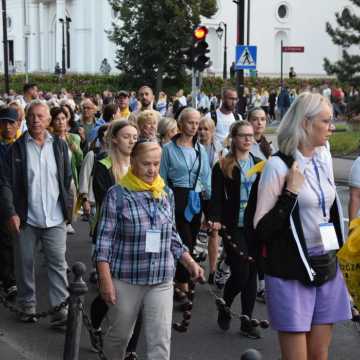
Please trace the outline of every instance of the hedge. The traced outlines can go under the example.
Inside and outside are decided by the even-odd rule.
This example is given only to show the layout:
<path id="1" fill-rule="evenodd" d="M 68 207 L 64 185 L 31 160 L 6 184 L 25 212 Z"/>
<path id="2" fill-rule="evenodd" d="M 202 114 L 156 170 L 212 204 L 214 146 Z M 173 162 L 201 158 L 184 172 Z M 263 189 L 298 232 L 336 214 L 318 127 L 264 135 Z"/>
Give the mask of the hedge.
<path id="1" fill-rule="evenodd" d="M 29 82 L 33 82 L 37 84 L 41 90 L 48 92 L 60 92 L 63 87 L 68 91 L 76 93 L 81 93 L 85 92 L 91 94 L 101 93 L 105 90 L 117 91 L 121 89 L 136 89 L 138 84 L 133 82 L 124 75 L 67 74 L 61 79 L 52 74 L 41 74 L 31 73 L 29 76 Z M 227 80 L 226 82 L 220 77 L 204 77 L 202 88 L 207 93 L 220 94 L 221 90 L 224 85 L 235 86 L 235 80 Z M 264 88 L 269 89 L 274 88 L 278 88 L 280 84 L 280 78 L 252 77 L 245 77 L 245 86 L 251 88 L 255 87 L 259 89 Z M 298 89 L 302 88 L 306 85 L 313 87 L 317 87 L 321 85 L 326 81 L 338 85 L 337 80 L 327 78 L 305 79 L 297 78 L 295 79 L 286 79 L 285 82 L 288 87 Z M 179 84 L 176 80 L 164 79 L 164 91 L 170 94 L 174 94 L 178 89 L 183 88 L 185 93 L 189 93 L 191 89 L 191 78 L 187 77 L 184 82 Z M 23 85 L 25 82 L 25 74 L 17 74 L 10 77 L 10 88 L 14 90 L 18 93 L 22 92 Z M 4 92 L 4 75 L 0 76 L 1 86 L 0 91 Z"/>

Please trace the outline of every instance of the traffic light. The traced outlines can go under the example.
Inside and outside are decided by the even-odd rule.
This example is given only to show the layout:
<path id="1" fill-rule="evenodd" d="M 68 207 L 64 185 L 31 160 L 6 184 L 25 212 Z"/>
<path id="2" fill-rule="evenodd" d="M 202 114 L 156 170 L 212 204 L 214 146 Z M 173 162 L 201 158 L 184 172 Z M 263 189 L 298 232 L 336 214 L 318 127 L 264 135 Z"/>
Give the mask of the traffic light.
<path id="1" fill-rule="evenodd" d="M 193 35 L 193 43 L 191 47 L 183 48 L 179 50 L 183 56 L 183 62 L 188 68 L 197 70 L 201 72 L 210 66 L 210 58 L 205 55 L 211 51 L 208 48 L 209 46 L 205 39 L 208 33 L 208 29 L 204 26 L 200 26 L 194 30 Z"/>

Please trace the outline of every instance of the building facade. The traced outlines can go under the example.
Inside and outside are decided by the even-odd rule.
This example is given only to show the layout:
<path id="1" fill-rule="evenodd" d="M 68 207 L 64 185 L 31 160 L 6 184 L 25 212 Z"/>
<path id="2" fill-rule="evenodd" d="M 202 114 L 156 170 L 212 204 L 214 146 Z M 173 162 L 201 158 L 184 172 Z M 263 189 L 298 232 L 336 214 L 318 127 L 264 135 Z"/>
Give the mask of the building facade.
<path id="1" fill-rule="evenodd" d="M 98 72 L 102 59 L 107 58 L 114 72 L 116 70 L 114 60 L 116 47 L 108 39 L 106 31 L 110 29 L 115 16 L 107 0 L 7 0 L 7 21 L 10 68 L 18 72 L 53 72 L 56 64 L 62 66 L 63 50 L 65 54 L 65 65 L 68 72 L 93 73 Z M 325 29 L 326 20 L 335 24 L 335 12 L 341 12 L 345 7 L 357 11 L 349 0 L 245 0 L 246 5 L 250 2 L 250 27 L 249 36 L 250 44 L 258 47 L 257 69 L 259 75 L 278 76 L 280 72 L 280 47 L 281 39 L 286 46 L 304 46 L 305 53 L 284 53 L 284 68 L 285 74 L 292 65 L 299 76 L 318 76 L 325 75 L 323 68 L 323 58 L 327 57 L 334 62 L 341 57 L 341 48 L 333 44 Z M 211 49 L 212 70 L 217 74 L 222 75 L 224 56 L 224 33 L 220 40 L 216 30 L 227 25 L 227 69 L 235 59 L 235 50 L 237 35 L 237 13 L 236 4 L 230 0 L 218 0 L 219 12 L 211 19 L 203 19 L 203 24 L 209 27 L 208 41 Z M 0 67 L 3 71 L 3 53 L 1 50 Z M 247 40 L 247 28 L 243 37 Z"/>

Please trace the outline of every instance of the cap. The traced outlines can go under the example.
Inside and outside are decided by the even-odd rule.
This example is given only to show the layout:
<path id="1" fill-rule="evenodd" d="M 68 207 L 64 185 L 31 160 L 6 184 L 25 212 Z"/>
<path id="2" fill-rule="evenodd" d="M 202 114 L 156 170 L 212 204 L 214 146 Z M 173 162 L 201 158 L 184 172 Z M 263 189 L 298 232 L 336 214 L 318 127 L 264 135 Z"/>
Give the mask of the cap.
<path id="1" fill-rule="evenodd" d="M 3 121 L 16 122 L 18 118 L 18 114 L 16 110 L 15 109 L 10 107 L 8 107 L 0 109 L 0 121 Z"/>
<path id="2" fill-rule="evenodd" d="M 122 96 L 129 97 L 129 93 L 128 92 L 124 90 L 120 90 L 118 93 L 118 97 Z"/>

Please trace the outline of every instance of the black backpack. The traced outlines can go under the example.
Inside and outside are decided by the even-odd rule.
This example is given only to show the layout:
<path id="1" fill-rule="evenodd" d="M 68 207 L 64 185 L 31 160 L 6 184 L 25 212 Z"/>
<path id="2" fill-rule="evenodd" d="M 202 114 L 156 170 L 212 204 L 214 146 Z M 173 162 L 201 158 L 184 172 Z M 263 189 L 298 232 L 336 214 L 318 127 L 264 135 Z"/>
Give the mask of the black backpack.
<path id="1" fill-rule="evenodd" d="M 252 185 L 249 196 L 246 208 L 244 214 L 244 227 L 245 235 L 249 249 L 249 254 L 254 255 L 259 267 L 262 268 L 261 261 L 261 254 L 262 246 L 261 241 L 257 238 L 253 223 L 254 216 L 256 211 L 257 203 L 258 186 L 261 174 L 262 173 L 258 173 L 256 177 L 255 181 Z M 287 156 L 279 151 L 271 156 L 276 156 L 280 157 L 290 170 L 292 166 L 295 159 L 291 156 Z"/>
<path id="2" fill-rule="evenodd" d="M 216 128 L 217 122 L 217 115 L 216 110 L 210 112 L 211 118 L 214 122 Z M 236 121 L 239 121 L 240 119 L 240 118 L 239 114 L 234 112 L 233 114 Z"/>

